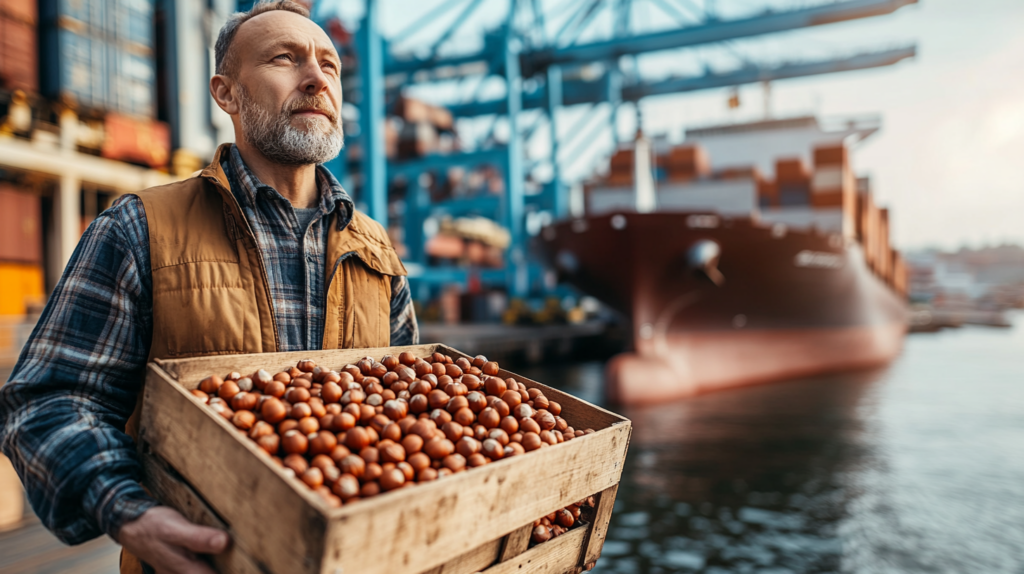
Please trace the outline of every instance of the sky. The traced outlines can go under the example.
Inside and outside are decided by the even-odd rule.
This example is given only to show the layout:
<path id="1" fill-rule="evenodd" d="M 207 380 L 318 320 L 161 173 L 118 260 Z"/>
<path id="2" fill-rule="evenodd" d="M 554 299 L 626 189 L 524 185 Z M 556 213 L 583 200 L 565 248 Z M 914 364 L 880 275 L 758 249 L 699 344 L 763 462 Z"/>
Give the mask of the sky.
<path id="1" fill-rule="evenodd" d="M 901 249 L 974 247 L 1009 242 L 1024 243 L 1024 138 L 1024 0 L 922 0 L 891 15 L 812 28 L 714 46 L 642 57 L 637 65 L 643 75 L 696 74 L 704 64 L 719 70 L 738 65 L 745 58 L 767 63 L 785 60 L 813 59 L 916 43 L 918 56 L 890 67 L 781 81 L 772 84 L 771 109 L 775 118 L 813 113 L 826 118 L 873 115 L 882 117 L 882 130 L 856 149 L 852 163 L 858 175 L 870 175 L 878 201 L 890 207 L 893 243 Z M 762 117 L 763 99 L 761 86 L 740 87 L 741 108 L 730 111 L 725 104 L 730 90 L 722 89 L 645 99 L 640 105 L 645 132 L 680 139 L 683 128 Z M 437 26 L 415 24 L 439 2 L 391 0 L 382 4 L 382 28 L 386 38 L 411 25 L 415 34 L 403 37 L 403 46 L 422 47 L 458 10 L 439 20 Z M 447 48 L 455 52 L 479 45 L 480 31 L 503 20 L 506 4 L 491 0 L 453 37 Z M 779 9 L 819 3 L 823 0 L 713 0 L 721 18 L 741 16 L 771 6 Z M 677 25 L 650 0 L 635 0 L 634 27 L 654 29 Z M 596 157 L 574 167 L 590 171 L 612 148 L 610 131 L 604 143 L 594 146 Z M 697 12 L 707 0 L 670 0 L 687 11 Z M 625 112 L 619 126 L 622 134 L 632 133 L 633 114 Z M 547 13 L 572 0 L 542 0 Z M 592 27 L 597 36 L 612 23 L 598 19 Z M 568 115 L 588 112 L 568 110 Z"/>

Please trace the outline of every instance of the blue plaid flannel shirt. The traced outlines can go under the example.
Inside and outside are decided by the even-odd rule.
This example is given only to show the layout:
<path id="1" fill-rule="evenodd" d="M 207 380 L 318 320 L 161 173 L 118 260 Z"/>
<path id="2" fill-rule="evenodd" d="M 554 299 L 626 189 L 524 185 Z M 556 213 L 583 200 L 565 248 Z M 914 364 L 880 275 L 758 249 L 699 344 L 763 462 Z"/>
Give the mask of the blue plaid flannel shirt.
<path id="1" fill-rule="evenodd" d="M 140 486 L 141 472 L 133 442 L 122 430 L 135 405 L 152 337 L 152 284 L 147 220 L 140 198 L 128 194 L 99 216 L 85 232 L 6 385 L 0 388 L 0 447 L 13 463 L 26 488 L 31 505 L 46 527 L 67 544 L 81 543 L 105 533 L 115 537 L 121 526 L 157 504 Z M 325 249 L 331 211 L 343 209 L 346 223 L 351 217 L 352 201 L 326 168 L 317 168 L 317 180 L 321 193 L 320 212 L 301 230 L 292 205 L 274 189 L 261 183 L 233 148 L 222 164 L 266 261 L 282 351 L 321 348 L 325 298 Z M 418 330 L 408 284 L 403 276 L 392 279 L 391 345 L 418 343 Z"/>

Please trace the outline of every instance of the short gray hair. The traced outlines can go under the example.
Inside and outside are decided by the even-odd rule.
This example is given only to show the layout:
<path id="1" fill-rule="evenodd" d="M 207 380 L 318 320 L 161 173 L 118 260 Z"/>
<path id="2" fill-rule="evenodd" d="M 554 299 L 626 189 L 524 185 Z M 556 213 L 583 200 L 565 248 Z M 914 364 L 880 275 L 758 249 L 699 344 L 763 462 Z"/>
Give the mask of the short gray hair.
<path id="1" fill-rule="evenodd" d="M 311 17 L 308 8 L 293 0 L 260 0 L 247 12 L 239 12 L 232 15 L 220 30 L 215 46 L 215 74 L 220 75 L 233 76 L 237 70 L 237 63 L 235 58 L 231 57 L 229 50 L 238 31 L 242 24 L 254 17 L 267 12 L 280 10 L 295 13 L 307 18 Z"/>

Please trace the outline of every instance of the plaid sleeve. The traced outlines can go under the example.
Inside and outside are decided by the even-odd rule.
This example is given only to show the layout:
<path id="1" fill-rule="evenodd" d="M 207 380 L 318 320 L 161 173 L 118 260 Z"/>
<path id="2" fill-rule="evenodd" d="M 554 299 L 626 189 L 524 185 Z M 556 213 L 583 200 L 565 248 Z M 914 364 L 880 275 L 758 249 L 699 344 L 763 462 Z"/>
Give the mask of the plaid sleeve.
<path id="1" fill-rule="evenodd" d="M 121 526 L 157 504 L 140 487 L 141 470 L 133 442 L 122 430 L 133 410 L 140 387 L 152 332 L 152 300 L 148 232 L 145 213 L 138 196 L 126 196 L 97 218 L 83 236 L 7 382 L 0 390 L 0 447 L 12 461 L 26 489 L 31 505 L 46 527 L 65 543 L 78 544 L 105 533 L 115 537 Z"/>
<path id="2" fill-rule="evenodd" d="M 403 276 L 394 276 L 391 280 L 392 293 L 391 298 L 390 321 L 391 332 L 390 341 L 391 346 L 411 345 L 419 343 L 419 331 L 415 311 L 407 278 Z"/>

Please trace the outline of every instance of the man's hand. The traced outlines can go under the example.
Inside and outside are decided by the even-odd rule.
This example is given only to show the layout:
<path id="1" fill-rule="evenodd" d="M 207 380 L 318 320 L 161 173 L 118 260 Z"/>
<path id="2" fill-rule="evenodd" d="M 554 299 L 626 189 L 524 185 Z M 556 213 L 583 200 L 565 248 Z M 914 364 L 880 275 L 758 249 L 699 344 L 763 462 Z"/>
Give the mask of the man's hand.
<path id="1" fill-rule="evenodd" d="M 146 511 L 137 519 L 122 526 L 118 534 L 118 540 L 124 548 L 155 569 L 158 574 L 216 574 L 210 566 L 198 558 L 196 554 L 218 554 L 226 551 L 230 540 L 226 532 L 216 529 L 192 524 L 176 511 L 166 506 L 157 506 Z"/>

